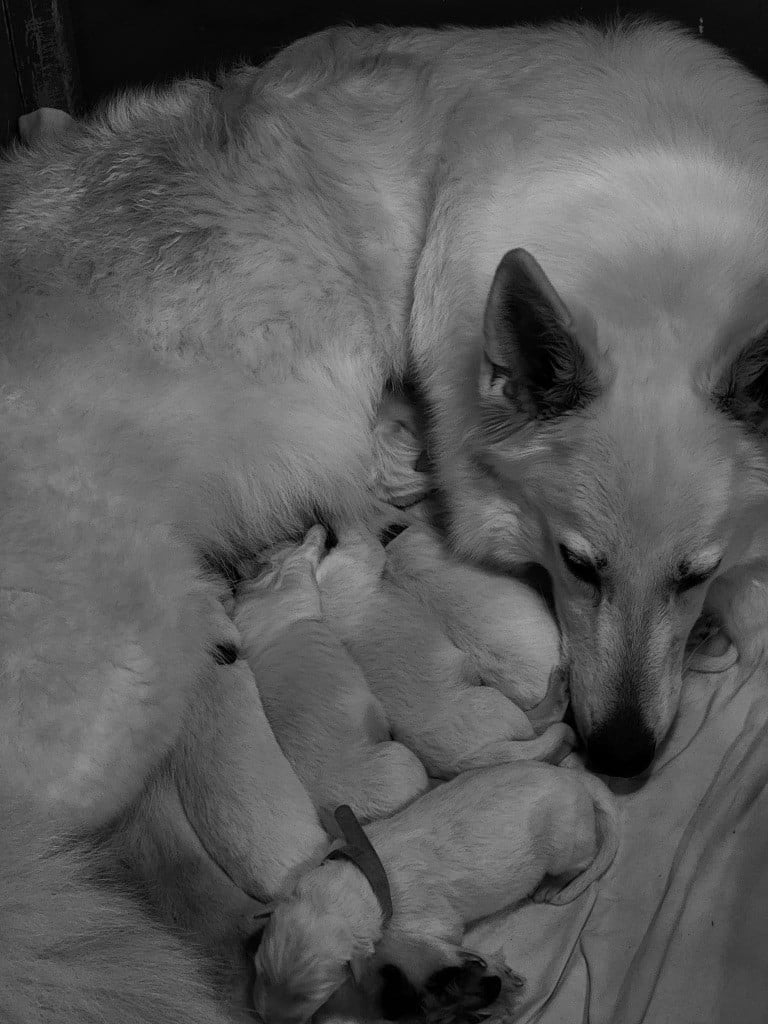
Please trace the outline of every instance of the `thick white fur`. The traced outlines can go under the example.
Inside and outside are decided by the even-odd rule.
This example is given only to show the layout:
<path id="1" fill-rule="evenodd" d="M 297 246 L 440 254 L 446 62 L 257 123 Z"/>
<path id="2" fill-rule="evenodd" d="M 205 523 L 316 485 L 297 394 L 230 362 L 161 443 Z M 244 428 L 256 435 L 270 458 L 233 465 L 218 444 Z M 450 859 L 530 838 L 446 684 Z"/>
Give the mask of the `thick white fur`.
<path id="1" fill-rule="evenodd" d="M 214 997 L 208 965 L 189 945 L 149 918 L 135 894 L 104 881 L 110 865 L 103 855 L 66 848 L 68 823 L 38 820 L 12 798 L 3 801 L 3 826 L 0 830 L 0 1019 L 6 1024 L 96 1024 L 130 1022 L 134 1024 L 231 1024 L 248 1018 Z"/>
<path id="2" fill-rule="evenodd" d="M 367 959 L 396 964 L 418 989 L 434 971 L 462 962 L 461 944 L 466 924 L 531 897 L 562 904 L 575 899 L 608 869 L 615 855 L 618 841 L 616 817 L 610 792 L 597 778 L 579 769 L 560 769 L 525 761 L 466 773 L 428 793 L 392 817 L 365 828 L 389 878 L 395 915 L 385 930 L 379 905 L 366 879 L 353 864 L 332 860 L 305 874 L 290 899 L 277 906 L 267 924 L 257 952 L 254 1003 L 262 1019 L 273 1024 L 302 1024 L 343 984 L 351 960 L 359 973 Z"/>
<path id="3" fill-rule="evenodd" d="M 766 588 L 741 586 L 738 577 L 765 578 L 765 443 L 713 409 L 711 382 L 767 319 L 762 293 L 768 269 L 768 89 L 708 44 L 661 25 L 610 29 L 570 26 L 497 30 L 334 30 L 294 45 L 261 70 L 246 69 L 218 87 L 195 81 L 119 99 L 91 121 L 14 154 L 0 169 L 1 378 L 0 467 L 0 696 L 3 726 L 0 769 L 10 788 L 47 816 L 55 810 L 85 828 L 101 826 L 143 793 L 143 783 L 164 757 L 197 796 L 197 825 L 208 844 L 220 835 L 232 876 L 279 892 L 325 841 L 308 797 L 285 760 L 276 762 L 297 809 L 272 825 L 260 817 L 264 780 L 250 766 L 261 741 L 224 743 L 242 695 L 262 738 L 269 734 L 240 666 L 220 730 L 208 648 L 231 635 L 219 604 L 220 586 L 199 572 L 201 553 L 219 565 L 288 536 L 299 537 L 318 516 L 337 525 L 366 516 L 373 499 L 372 423 L 384 383 L 415 365 L 432 413 L 431 453 L 448 500 L 451 543 L 466 556 L 504 566 L 539 560 L 551 569 L 580 730 L 608 724 L 623 663 L 643 668 L 631 681 L 645 725 L 661 740 L 676 711 L 685 637 L 704 604 L 700 590 L 672 607 L 659 581 L 704 544 L 722 551 L 724 614 Z M 565 299 L 592 320 L 611 386 L 589 410 L 560 429 L 488 437 L 481 428 L 479 388 L 482 313 L 494 269 L 507 248 L 530 249 Z M 556 544 L 572 533 L 608 552 L 618 581 L 615 600 L 599 607 L 564 574 Z M 231 763 L 237 799 L 212 802 L 207 793 L 228 794 Z M 464 702 L 466 724 L 488 712 Z M 194 755 L 199 729 L 207 759 Z M 738 644 L 740 615 L 728 622 Z"/>
<path id="4" fill-rule="evenodd" d="M 348 804 L 360 819 L 368 820 L 389 815 L 428 788 L 427 774 L 416 756 L 402 744 L 390 741 L 390 729 L 384 709 L 370 691 L 362 672 L 324 620 L 315 572 L 324 554 L 326 531 L 318 526 L 312 528 L 301 545 L 285 545 L 272 554 L 267 551 L 268 567 L 258 578 L 239 584 L 233 618 L 242 639 L 242 652 L 253 670 L 268 719 L 281 747 L 319 810 L 330 814 L 341 804 Z"/>
<path id="5" fill-rule="evenodd" d="M 569 727 L 558 721 L 538 736 L 524 711 L 493 686 L 486 686 L 473 646 L 467 654 L 447 636 L 440 618 L 399 582 L 397 567 L 390 573 L 385 549 L 372 532 L 352 529 L 340 535 L 339 544 L 321 561 L 317 574 L 324 618 L 349 650 L 387 714 L 394 736 L 417 754 L 433 777 L 448 778 L 463 770 L 520 759 L 544 759 L 559 762 L 573 747 L 573 734 Z M 515 635 L 512 653 L 520 655 L 525 668 L 533 670 L 526 680 L 520 672 L 523 693 L 546 695 L 554 664 L 543 657 L 536 665 L 535 651 L 542 636 L 551 641 L 554 625 L 545 606 L 520 581 L 507 580 L 504 603 L 512 616 L 506 636 Z M 412 527 L 424 541 L 423 563 L 441 559 L 438 544 L 425 528 Z M 453 594 L 445 589 L 442 607 L 450 607 Z M 521 623 L 515 614 L 515 605 L 520 605 Z M 461 584 L 456 601 L 461 602 Z"/>

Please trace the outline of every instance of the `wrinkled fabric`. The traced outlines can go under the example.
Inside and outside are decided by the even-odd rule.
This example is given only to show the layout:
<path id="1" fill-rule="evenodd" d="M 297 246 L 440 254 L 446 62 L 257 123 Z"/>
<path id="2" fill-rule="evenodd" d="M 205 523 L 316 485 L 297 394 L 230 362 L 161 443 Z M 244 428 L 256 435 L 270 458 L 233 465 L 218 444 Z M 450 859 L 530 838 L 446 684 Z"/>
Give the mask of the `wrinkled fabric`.
<path id="1" fill-rule="evenodd" d="M 483 951 L 502 947 L 510 966 L 527 978 L 527 986 L 519 1004 L 521 1024 L 767 1024 L 768 1020 L 768 674 L 763 670 L 742 682 L 731 651 L 686 677 L 680 714 L 654 774 L 639 791 L 617 795 L 622 821 L 622 839 L 617 859 L 603 880 L 570 906 L 526 905 L 478 925 L 468 939 Z"/>

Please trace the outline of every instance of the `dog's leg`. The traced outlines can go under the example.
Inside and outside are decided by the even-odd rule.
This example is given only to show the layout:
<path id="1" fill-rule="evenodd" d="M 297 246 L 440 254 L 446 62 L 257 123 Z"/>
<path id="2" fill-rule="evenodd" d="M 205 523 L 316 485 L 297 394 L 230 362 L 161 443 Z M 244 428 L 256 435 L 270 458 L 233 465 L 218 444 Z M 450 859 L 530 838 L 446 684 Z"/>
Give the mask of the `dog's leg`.
<path id="1" fill-rule="evenodd" d="M 266 718 L 252 672 L 245 661 L 240 660 L 219 669 L 214 682 L 192 709 L 186 739 L 180 751 L 177 780 L 184 809 L 204 848 L 238 886 L 253 896 L 270 898 L 288 892 L 303 869 L 321 854 L 328 842 L 309 797 L 279 747 Z"/>
<path id="2" fill-rule="evenodd" d="M 735 569 L 716 580 L 710 589 L 705 600 L 704 615 L 720 626 L 723 633 L 732 641 L 738 653 L 742 676 L 751 674 L 764 664 L 768 653 L 768 563 L 760 561 L 741 568 Z M 698 656 L 694 652 L 689 659 L 689 666 L 695 670 Z"/>

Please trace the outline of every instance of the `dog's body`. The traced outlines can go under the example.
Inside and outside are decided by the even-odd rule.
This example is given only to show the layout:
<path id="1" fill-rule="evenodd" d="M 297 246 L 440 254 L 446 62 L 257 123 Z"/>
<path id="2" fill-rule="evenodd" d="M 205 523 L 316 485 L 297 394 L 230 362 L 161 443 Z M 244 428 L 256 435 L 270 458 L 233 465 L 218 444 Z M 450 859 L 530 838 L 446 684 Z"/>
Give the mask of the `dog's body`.
<path id="1" fill-rule="evenodd" d="M 609 868 L 618 846 L 615 813 L 609 792 L 601 781 L 579 769 L 559 769 L 527 762 L 468 772 L 436 789 L 388 819 L 371 824 L 365 830 L 386 871 L 392 891 L 393 917 L 385 930 L 380 906 L 369 883 L 356 866 L 340 861 L 327 862 L 305 875 L 290 899 L 276 907 L 266 927 L 256 955 L 256 1008 L 265 1021 L 304 1023 L 344 981 L 348 962 L 363 975 L 367 958 L 398 967 L 418 990 L 438 971 L 461 966 L 466 953 L 460 946 L 466 925 L 536 894 L 537 899 L 563 904 L 576 898 Z"/>
<path id="2" fill-rule="evenodd" d="M 45 1024 L 56 1021 L 78 1024 L 129 1021 L 133 1024 L 156 1024 L 160 1020 L 175 1024 L 230 1024 L 235 1019 L 246 1021 L 246 1015 L 227 1014 L 213 998 L 204 959 L 195 955 L 193 949 L 149 918 L 136 897 L 104 882 L 112 867 L 106 854 L 69 849 L 63 844 L 68 822 L 52 822 L 32 821 L 28 805 L 19 805 L 12 799 L 3 801 L 3 827 L 0 831 L 0 930 L 3 938 L 0 962 L 0 1018 L 6 1024 Z"/>
<path id="3" fill-rule="evenodd" d="M 715 574 L 728 602 L 740 597 L 733 575 L 747 564 L 762 574 L 766 461 L 760 431 L 766 406 L 763 284 L 767 270 L 768 90 L 709 46 L 666 28 L 559 27 L 492 31 L 340 30 L 297 43 L 264 68 L 233 75 L 219 87 L 192 82 L 119 100 L 107 113 L 13 156 L 0 171 L 0 256 L 3 303 L 0 539 L 2 772 L 11 792 L 47 818 L 55 809 L 86 830 L 103 826 L 143 794 L 146 780 L 166 758 L 198 801 L 197 828 L 213 863 L 247 892 L 281 891 L 325 842 L 310 801 L 285 763 L 280 769 L 299 816 L 266 824 L 262 814 L 263 783 L 243 721 L 266 735 L 242 664 L 220 705 L 211 686 L 211 650 L 231 642 L 210 567 L 231 572 L 254 549 L 302 532 L 319 517 L 334 525 L 366 517 L 371 501 L 371 427 L 384 384 L 414 368 L 429 405 L 432 455 L 445 496 L 452 544 L 463 553 L 503 568 L 541 561 L 552 574 L 579 728 L 600 768 L 629 775 L 646 767 L 676 712 L 683 644 Z M 493 271 L 512 246 L 528 246 L 549 274 L 518 253 Z"/>
<path id="4" fill-rule="evenodd" d="M 573 731 L 560 721 L 563 711 L 538 737 L 525 711 L 495 687 L 484 685 L 483 670 L 467 637 L 472 631 L 471 619 L 467 619 L 463 639 L 470 649 L 463 650 L 447 636 L 442 619 L 409 592 L 408 583 L 401 587 L 397 564 L 387 565 L 387 551 L 370 532 L 349 530 L 320 564 L 317 575 L 324 617 L 362 669 L 369 686 L 386 711 L 394 737 L 418 754 L 432 777 L 449 778 L 462 771 L 521 759 L 560 762 L 573 747 Z M 515 613 L 507 634 L 510 652 L 521 655 L 521 688 L 524 699 L 537 690 L 541 701 L 547 695 L 550 676 L 558 662 L 545 660 L 554 625 L 546 607 L 526 585 L 515 580 L 498 580 L 498 591 L 503 592 L 507 609 Z M 422 549 L 422 563 L 430 563 L 435 574 L 441 576 L 434 534 L 425 528 L 410 527 L 418 533 L 413 543 Z M 470 597 L 470 586 L 478 582 L 458 569 L 466 598 Z M 453 605 L 454 594 L 447 585 L 442 588 L 443 608 Z M 431 580 L 426 579 L 420 593 L 432 592 Z M 461 607 L 461 589 L 455 592 L 455 605 Z M 476 612 L 485 595 L 477 595 Z M 493 587 L 493 579 L 483 580 L 487 588 Z M 511 684 L 512 669 L 505 680 Z"/>

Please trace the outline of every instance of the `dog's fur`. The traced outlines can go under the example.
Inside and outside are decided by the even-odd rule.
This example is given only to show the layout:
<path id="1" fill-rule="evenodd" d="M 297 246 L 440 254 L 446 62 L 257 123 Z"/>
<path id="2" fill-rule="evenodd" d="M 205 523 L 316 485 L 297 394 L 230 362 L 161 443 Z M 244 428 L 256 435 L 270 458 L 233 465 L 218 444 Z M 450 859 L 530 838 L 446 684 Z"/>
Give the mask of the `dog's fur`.
<path id="1" fill-rule="evenodd" d="M 317 574 L 324 617 L 361 667 L 368 684 L 385 709 L 394 736 L 417 754 L 433 778 L 449 778 L 461 771 L 521 759 L 545 759 L 558 763 L 574 747 L 573 731 L 559 720 L 549 725 L 538 738 L 527 714 L 494 686 L 485 686 L 475 642 L 466 653 L 446 635 L 441 618 L 400 583 L 397 562 L 389 572 L 387 551 L 372 532 L 354 528 L 342 533 L 337 544 L 320 563 Z M 521 664 L 532 670 L 526 680 L 521 676 L 521 692 L 530 701 L 536 691 L 543 700 L 556 664 L 545 659 L 552 650 L 553 621 L 542 601 L 524 583 L 514 580 L 498 580 L 498 591 L 503 591 L 507 610 L 513 615 L 507 633 L 510 654 L 520 654 Z M 459 613 L 464 598 L 472 598 L 468 588 L 472 585 L 480 606 L 484 588 L 492 587 L 495 581 L 479 582 L 459 569 L 459 590 L 443 589 L 442 607 Z M 416 526 L 415 546 L 423 545 L 422 563 L 432 562 L 436 577 L 441 576 L 437 540 L 430 530 Z M 472 631 L 472 621 L 467 619 L 464 641 Z M 422 595 L 430 591 L 432 581 L 425 579 Z M 514 668 L 508 668 L 506 681 L 511 684 Z M 538 665 L 535 653 L 543 636 Z M 554 678 L 552 688 L 558 690 L 558 678 Z"/>
<path id="2" fill-rule="evenodd" d="M 323 618 L 316 571 L 324 554 L 327 532 L 318 525 L 312 528 L 302 544 L 285 546 L 266 555 L 270 564 L 257 578 L 238 585 L 234 617 L 242 642 L 241 651 L 253 670 L 268 719 L 280 745 L 319 810 L 328 816 L 341 804 L 348 804 L 362 821 L 383 817 L 395 812 L 428 788 L 427 773 L 416 756 L 402 744 L 390 741 L 390 727 L 383 707 L 370 691 L 362 672 Z"/>
<path id="3" fill-rule="evenodd" d="M 394 914 L 385 931 L 381 909 L 368 882 L 356 866 L 340 861 L 329 861 L 304 876 L 293 895 L 274 909 L 267 923 L 256 954 L 255 1008 L 263 1020 L 276 1024 L 303 1024 L 344 983 L 350 963 L 361 978 L 372 967 L 364 962 L 375 956 L 375 967 L 388 963 L 400 969 L 416 990 L 423 990 L 429 978 L 444 969 L 460 966 L 468 952 L 460 947 L 466 924 L 530 897 L 559 904 L 571 902 L 606 871 L 615 856 L 618 841 L 615 810 L 609 791 L 598 779 L 580 769 L 560 769 L 527 762 L 468 772 L 437 788 L 388 819 L 365 828 L 391 883 Z"/>
<path id="4" fill-rule="evenodd" d="M 217 86 L 192 81 L 119 99 L 93 119 L 12 155 L 0 172 L 2 422 L 0 426 L 1 772 L 12 795 L 49 818 L 55 810 L 86 830 L 106 825 L 144 792 L 145 781 L 167 756 L 196 799 L 205 841 L 247 891 L 280 891 L 325 842 L 307 795 L 284 764 L 303 812 L 271 821 L 262 816 L 263 785 L 236 701 L 258 718 L 241 666 L 220 712 L 210 653 L 234 642 L 218 603 L 220 587 L 199 565 L 236 575 L 242 556 L 285 537 L 299 537 L 318 517 L 334 526 L 365 517 L 373 499 L 371 428 L 384 383 L 415 370 L 430 412 L 430 452 L 445 497 L 449 538 L 459 553 L 505 568 L 541 561 L 550 573 L 567 653 L 575 718 L 597 766 L 627 775 L 646 768 L 677 711 L 683 644 L 713 578 L 712 610 L 724 616 L 746 661 L 763 649 L 766 353 L 768 89 L 714 48 L 675 29 L 649 25 L 602 30 L 570 25 L 504 30 L 334 30 L 295 44 L 262 69 L 244 69 Z M 541 265 L 518 253 L 498 264 L 506 250 L 523 245 Z M 747 644 L 740 622 L 759 623 Z M 209 756 L 194 756 L 197 729 Z M 238 741 L 221 739 L 235 722 Z M 745 565 L 754 587 L 738 583 Z M 748 601 L 750 615 L 728 614 Z"/>

